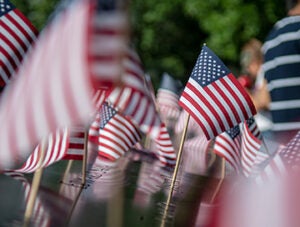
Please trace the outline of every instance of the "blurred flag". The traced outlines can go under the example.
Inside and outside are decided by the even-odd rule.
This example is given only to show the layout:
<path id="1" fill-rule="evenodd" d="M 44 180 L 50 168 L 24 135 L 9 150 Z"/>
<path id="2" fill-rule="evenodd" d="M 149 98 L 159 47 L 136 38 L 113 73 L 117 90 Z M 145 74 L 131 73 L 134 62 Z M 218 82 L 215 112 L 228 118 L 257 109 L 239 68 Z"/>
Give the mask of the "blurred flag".
<path id="1" fill-rule="evenodd" d="M 63 129 L 65 130 L 58 130 L 50 135 L 49 136 L 47 140 L 43 146 L 43 144 L 39 144 L 28 158 L 21 168 L 14 170 L 15 172 L 30 173 L 34 172 L 41 167 L 44 168 L 62 159 L 65 154 L 68 147 L 69 137 L 68 139 L 69 134 L 68 129 Z M 41 157 L 42 151 L 43 148 L 45 151 L 44 155 L 44 159 L 40 165 L 40 161 L 39 163 Z"/>
<path id="2" fill-rule="evenodd" d="M 240 173 L 241 167 L 241 156 L 240 152 L 241 146 L 241 135 L 240 130 L 238 125 L 223 133 L 216 137 L 215 142 L 214 148 L 213 152 L 222 157 L 234 168 L 237 173 Z"/>
<path id="3" fill-rule="evenodd" d="M 261 140 L 262 138 L 261 132 L 260 131 L 258 127 L 254 117 L 250 117 L 250 118 L 246 120 L 246 123 L 248 127 L 250 133 L 255 137 Z"/>
<path id="4" fill-rule="evenodd" d="M 82 160 L 84 155 L 85 149 L 85 135 L 86 131 L 85 127 L 81 126 L 73 126 L 69 128 L 68 146 L 64 156 L 63 155 L 63 159 L 68 160 Z"/>
<path id="5" fill-rule="evenodd" d="M 1 91 L 10 80 L 21 63 L 27 51 L 35 40 L 37 36 L 38 32 L 28 19 L 8 0 L 2 0 L 0 6 L 0 28 L 1 26 L 0 41 L 0 89 Z"/>
<path id="6" fill-rule="evenodd" d="M 243 130 L 242 128 L 241 145 L 241 164 L 244 175 L 248 178 L 251 173 L 255 163 L 256 157 L 260 149 L 262 141 L 253 135 L 249 127 L 248 126 L 248 122 L 244 122 L 242 125 Z"/>
<path id="7" fill-rule="evenodd" d="M 146 134 L 150 134 L 152 138 L 157 138 L 159 134 L 160 130 L 161 122 L 153 101 L 150 95 L 150 91 L 145 85 L 145 81 L 144 72 L 139 58 L 137 54 L 132 50 L 128 49 L 126 57 L 124 61 L 124 74 L 122 78 L 124 86 L 115 88 L 111 93 L 108 98 L 109 102 L 119 109 L 124 115 L 132 118 L 133 122 L 137 124 L 142 132 Z"/>
<path id="8" fill-rule="evenodd" d="M 117 108 L 126 116 L 130 117 L 133 123 L 135 123 L 143 133 L 150 135 L 151 139 L 155 140 L 158 149 L 157 154 L 162 163 L 173 165 L 174 163 L 174 158 L 176 155 L 168 133 L 165 126 L 162 122 L 156 109 L 154 102 L 151 97 L 151 93 L 146 85 L 144 74 L 139 57 L 133 50 L 128 50 L 128 52 L 124 64 L 125 72 L 122 78 L 124 86 L 116 88 L 109 94 L 108 101 L 113 104 L 113 106 Z"/>
<path id="9" fill-rule="evenodd" d="M 128 118 L 124 117 L 120 114 L 113 108 L 106 103 L 104 103 L 101 110 L 100 114 L 101 118 L 100 122 L 99 139 L 99 144 L 98 151 L 100 156 L 105 157 L 110 160 L 114 161 L 122 156 L 133 146 L 142 138 L 138 130 L 134 125 Z"/>
<path id="10" fill-rule="evenodd" d="M 179 82 L 177 81 L 167 73 L 164 73 L 162 79 L 160 86 L 157 93 L 157 102 L 159 109 L 159 111 L 163 121 L 170 118 L 176 119 L 179 117 L 180 113 L 180 106 L 178 105 L 179 95 Z"/>
<path id="11" fill-rule="evenodd" d="M 277 179 L 277 178 L 287 176 L 288 172 L 296 170 L 299 170 L 300 162 L 300 131 L 298 131 L 294 138 L 292 138 L 284 148 L 280 148 L 274 156 L 261 172 L 256 179 L 256 182 L 260 184 L 264 183 L 267 181 Z"/>
<path id="12" fill-rule="evenodd" d="M 176 162 L 176 155 L 168 132 L 166 127 L 165 127 L 164 123 L 162 123 L 159 135 L 155 140 L 156 145 L 157 149 L 156 153 L 160 161 L 165 165 L 175 166 Z"/>
<path id="13" fill-rule="evenodd" d="M 156 104 L 155 102 L 156 100 L 155 95 L 155 91 L 152 83 L 151 78 L 149 74 L 145 74 L 145 85 L 148 89 L 150 93 L 150 95 L 154 103 L 155 104 Z"/>
<path id="14" fill-rule="evenodd" d="M 94 90 L 100 88 L 100 85 L 111 84 L 119 80 L 122 69 L 120 62 L 124 54 L 123 48 L 126 42 L 125 32 L 118 32 L 118 29 L 125 29 L 126 20 L 114 11 L 110 12 L 101 11 L 101 15 L 94 15 L 94 1 L 75 1 L 44 30 L 25 64 L 19 70 L 18 77 L 2 97 L 0 104 L 0 121 L 1 125 L 0 138 L 0 168 L 9 168 L 17 162 L 22 161 L 39 141 L 58 128 L 71 125 L 84 124 L 88 122 L 91 114 L 94 113 L 95 107 L 92 101 Z M 106 65 L 105 70 L 101 66 Z"/>
<path id="15" fill-rule="evenodd" d="M 203 46 L 202 50 L 198 58 L 189 80 L 180 98 L 179 103 L 197 122 L 200 126 L 208 139 L 212 139 L 219 134 L 237 125 L 250 117 L 256 113 L 255 108 L 249 96 L 244 89 L 239 83 L 234 76 L 218 57 L 207 47 Z"/>
<path id="16" fill-rule="evenodd" d="M 208 165 L 208 151 L 209 145 L 211 141 L 208 141 L 203 133 L 201 134 L 196 135 L 193 137 L 185 140 L 184 147 L 185 154 L 184 159 L 184 168 L 185 172 L 204 175 L 207 169 Z"/>
<path id="17" fill-rule="evenodd" d="M 49 210 L 43 203 L 43 202 L 38 194 L 37 196 L 34 205 L 32 214 L 31 219 L 31 224 L 29 225 L 33 226 L 46 227 L 51 226 L 51 216 Z M 24 190 L 24 202 L 26 206 L 27 206 L 31 189 L 31 185 L 22 173 L 16 173 L 10 172 L 12 173 L 7 173 L 5 174 L 21 182 L 22 186 L 22 190 Z M 13 227 L 15 223 L 11 223 Z"/>

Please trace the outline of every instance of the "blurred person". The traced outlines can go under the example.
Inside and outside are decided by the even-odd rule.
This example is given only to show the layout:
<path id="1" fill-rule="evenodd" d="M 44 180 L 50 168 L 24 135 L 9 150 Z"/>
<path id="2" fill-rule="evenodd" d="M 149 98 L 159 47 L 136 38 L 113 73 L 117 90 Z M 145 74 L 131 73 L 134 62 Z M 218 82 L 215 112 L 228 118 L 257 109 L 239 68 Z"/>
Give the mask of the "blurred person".
<path id="1" fill-rule="evenodd" d="M 272 139 L 280 143 L 285 143 L 292 137 L 293 137 L 300 128 L 300 44 L 300 0 L 290 0 L 286 2 L 292 7 L 288 11 L 288 15 L 284 18 L 278 21 L 274 26 L 267 37 L 262 49 L 264 57 L 264 60 L 262 68 L 262 74 L 264 79 L 260 89 L 256 91 L 253 97 L 254 102 L 258 110 L 265 108 L 270 109 L 272 120 Z"/>
<path id="2" fill-rule="evenodd" d="M 269 93 L 260 93 L 258 98 L 255 93 L 263 88 L 264 85 L 261 71 L 261 67 L 263 62 L 262 42 L 257 39 L 252 38 L 243 46 L 241 51 L 240 58 L 240 62 L 242 74 L 238 79 L 239 81 L 249 93 L 257 110 L 258 114 L 255 117 L 258 127 L 263 134 L 267 131 L 271 129 L 271 125 L 270 114 L 267 108 L 267 103 L 263 103 L 262 100 L 268 103 L 269 97 Z"/>

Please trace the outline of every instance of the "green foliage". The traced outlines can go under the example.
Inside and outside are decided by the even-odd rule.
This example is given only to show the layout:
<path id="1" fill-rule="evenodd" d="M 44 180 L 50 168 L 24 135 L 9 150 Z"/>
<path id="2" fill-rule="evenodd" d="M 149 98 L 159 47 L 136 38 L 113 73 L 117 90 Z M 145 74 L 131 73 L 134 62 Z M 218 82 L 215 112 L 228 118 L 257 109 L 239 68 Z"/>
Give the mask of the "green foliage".
<path id="1" fill-rule="evenodd" d="M 238 67 L 240 47 L 251 38 L 255 37 L 263 41 L 271 27 L 277 20 L 285 15 L 285 8 L 283 0 L 211 0 L 207 1 L 201 0 L 132 0 L 130 4 L 130 16 L 132 27 L 132 41 L 141 56 L 147 72 L 154 76 L 155 86 L 159 82 L 161 74 L 165 71 L 185 82 L 189 76 L 191 72 L 203 43 L 207 43 L 208 46 L 228 64 Z M 40 31 L 45 25 L 49 16 L 53 11 L 59 0 L 11 0 L 32 22 Z"/>
<path id="2" fill-rule="evenodd" d="M 134 38 L 134 42 L 144 62 L 146 69 L 156 76 L 161 75 L 164 70 L 178 78 L 185 81 L 189 75 L 196 60 L 198 54 L 203 43 L 207 43 L 210 48 L 228 64 L 238 67 L 240 47 L 251 38 L 255 37 L 263 41 L 271 27 L 277 20 L 285 15 L 284 1 L 280 0 L 212 0 L 207 1 L 195 0 L 187 0 L 183 1 L 175 0 L 167 0 L 163 1 L 153 0 L 133 0 L 131 3 L 131 14 Z"/>
<path id="3" fill-rule="evenodd" d="M 49 16 L 53 11 L 56 5 L 59 1 L 60 0 L 32 0 L 28 1 L 16 0 L 11 0 L 11 1 L 32 23 L 35 27 L 39 30 L 43 29 L 47 21 Z"/>

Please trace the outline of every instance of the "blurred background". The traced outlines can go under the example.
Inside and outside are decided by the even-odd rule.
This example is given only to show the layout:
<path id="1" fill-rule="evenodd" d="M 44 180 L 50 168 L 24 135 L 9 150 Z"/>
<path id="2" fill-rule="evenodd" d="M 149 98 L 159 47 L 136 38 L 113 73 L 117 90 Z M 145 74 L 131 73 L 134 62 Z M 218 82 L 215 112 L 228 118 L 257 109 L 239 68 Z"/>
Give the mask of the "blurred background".
<path id="1" fill-rule="evenodd" d="M 286 4 L 284 0 L 211 0 L 207 1 L 195 0 L 131 0 L 129 5 L 132 35 L 132 41 L 142 59 L 145 69 L 152 77 L 155 88 L 157 88 L 163 72 L 168 72 L 174 77 L 179 79 L 185 84 L 191 72 L 203 44 L 206 43 L 224 62 L 231 69 L 235 75 L 239 75 L 239 63 L 240 51 L 243 45 L 252 38 L 256 38 L 262 42 L 274 23 L 280 18 L 284 17 L 286 13 Z M 20 9 L 32 22 L 41 31 L 47 22 L 48 17 L 54 9 L 59 0 L 12 0 L 16 7 Z"/>

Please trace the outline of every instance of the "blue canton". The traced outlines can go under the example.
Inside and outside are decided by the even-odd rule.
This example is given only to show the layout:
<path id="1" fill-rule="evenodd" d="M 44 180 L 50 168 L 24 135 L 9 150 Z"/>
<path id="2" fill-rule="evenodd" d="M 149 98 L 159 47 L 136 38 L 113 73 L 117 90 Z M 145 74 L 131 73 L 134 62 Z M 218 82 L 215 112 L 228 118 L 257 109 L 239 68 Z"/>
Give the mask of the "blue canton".
<path id="1" fill-rule="evenodd" d="M 9 2 L 11 1 L 5 0 L 0 0 L 0 17 L 4 15 L 15 8 L 15 6 L 14 5 Z"/>
<path id="2" fill-rule="evenodd" d="M 116 113 L 117 113 L 115 109 L 111 107 L 106 103 L 105 102 L 102 106 L 101 110 L 100 111 L 100 129 L 103 129 L 105 126 Z"/>
<path id="3" fill-rule="evenodd" d="M 225 76 L 229 74 L 231 72 L 230 71 L 224 64 L 208 47 L 204 46 L 203 46 L 202 50 L 199 56 L 192 72 L 191 77 L 192 78 L 203 87 L 204 87 Z"/>
<path id="4" fill-rule="evenodd" d="M 236 126 L 226 131 L 231 138 L 234 139 L 240 134 L 240 130 L 239 125 Z"/>

